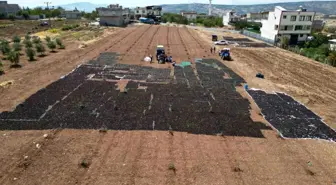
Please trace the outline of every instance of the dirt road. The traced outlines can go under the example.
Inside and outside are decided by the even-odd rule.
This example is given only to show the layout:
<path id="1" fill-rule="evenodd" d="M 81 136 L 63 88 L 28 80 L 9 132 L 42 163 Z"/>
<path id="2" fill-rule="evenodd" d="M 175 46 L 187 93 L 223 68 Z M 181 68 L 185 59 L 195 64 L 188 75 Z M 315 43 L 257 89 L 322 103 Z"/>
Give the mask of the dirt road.
<path id="1" fill-rule="evenodd" d="M 19 184 L 58 184 L 193 184 L 301 184 L 333 184 L 336 177 L 336 145 L 330 142 L 313 140 L 282 140 L 274 130 L 263 130 L 264 138 L 195 135 L 176 131 L 173 136 L 169 132 L 145 131 L 114 131 L 100 132 L 96 130 L 67 130 L 19 131 L 0 131 L 0 137 L 3 145 L 0 149 L 0 185 Z M 64 51 L 30 65 L 25 66 L 21 69 L 13 70 L 0 78 L 0 82 L 14 79 L 14 84 L 0 92 L 0 111 L 10 110 L 32 94 L 68 73 L 78 65 L 95 57 L 102 52 L 119 52 L 121 63 L 144 65 L 151 65 L 142 61 L 147 54 L 155 55 L 155 46 L 161 44 L 165 46 L 169 54 L 177 61 L 192 61 L 197 58 L 216 56 L 210 53 L 210 39 L 198 35 L 196 31 L 181 27 L 147 26 L 125 28 L 83 49 L 79 49 L 75 45 Z M 233 48 L 233 62 L 223 62 L 240 75 L 253 87 L 284 91 L 298 99 L 326 119 L 327 123 L 335 128 L 335 101 L 336 97 L 335 69 L 296 55 L 274 48 L 247 49 L 243 48 Z M 266 76 L 265 81 L 254 77 L 256 72 L 263 72 Z M 150 64 L 155 67 L 169 67 L 169 65 Z M 48 134 L 44 139 L 43 134 Z"/>

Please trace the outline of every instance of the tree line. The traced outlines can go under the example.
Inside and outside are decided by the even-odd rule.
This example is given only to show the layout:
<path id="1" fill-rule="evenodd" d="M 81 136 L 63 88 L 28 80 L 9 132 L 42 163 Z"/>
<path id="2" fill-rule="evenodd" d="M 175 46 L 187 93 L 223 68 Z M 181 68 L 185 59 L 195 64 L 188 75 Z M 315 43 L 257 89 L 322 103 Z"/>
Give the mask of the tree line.
<path id="1" fill-rule="evenodd" d="M 221 17 L 207 16 L 201 15 L 197 16 L 197 18 L 193 20 L 189 20 L 185 17 L 179 14 L 169 13 L 164 13 L 162 17 L 162 22 L 169 22 L 174 23 L 183 24 L 187 25 L 193 23 L 202 25 L 206 27 L 223 27 L 223 20 Z"/>

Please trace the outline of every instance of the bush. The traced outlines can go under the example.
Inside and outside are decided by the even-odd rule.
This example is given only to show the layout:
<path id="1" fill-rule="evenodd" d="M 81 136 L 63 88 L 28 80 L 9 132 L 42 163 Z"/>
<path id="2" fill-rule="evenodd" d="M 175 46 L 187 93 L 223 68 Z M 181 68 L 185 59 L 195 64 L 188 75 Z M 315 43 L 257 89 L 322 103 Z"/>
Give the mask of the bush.
<path id="1" fill-rule="evenodd" d="M 0 75 L 4 74 L 3 65 L 1 60 L 0 63 Z"/>
<path id="2" fill-rule="evenodd" d="M 323 44 L 327 44 L 329 39 L 328 37 L 322 34 L 313 34 L 314 39 L 305 43 L 304 47 L 307 48 L 312 48 L 310 47 L 316 48 Z"/>
<path id="3" fill-rule="evenodd" d="M 282 38 L 281 36 L 280 42 L 281 48 L 288 48 L 289 42 L 289 38 L 284 36 Z"/>
<path id="4" fill-rule="evenodd" d="M 0 44 L 0 47 L 1 51 L 3 54 L 4 55 L 8 54 L 11 50 L 10 46 L 8 41 L 4 40 L 2 40 Z"/>
<path id="5" fill-rule="evenodd" d="M 47 35 L 45 39 L 47 43 L 51 42 L 51 38 L 48 36 Z"/>
<path id="6" fill-rule="evenodd" d="M 19 52 L 22 50 L 22 45 L 19 43 L 15 42 L 13 45 L 13 50 Z"/>
<path id="7" fill-rule="evenodd" d="M 25 40 L 24 43 L 26 48 L 32 48 L 33 46 L 33 45 L 32 41 L 28 40 Z"/>
<path id="8" fill-rule="evenodd" d="M 16 67 L 20 66 L 19 62 L 20 60 L 20 56 L 18 52 L 12 51 L 7 54 L 7 59 L 13 64 L 10 66 L 14 67 Z"/>
<path id="9" fill-rule="evenodd" d="M 13 37 L 13 42 L 16 43 L 20 43 L 21 42 L 21 38 L 16 35 L 16 36 Z"/>
<path id="10" fill-rule="evenodd" d="M 57 45 L 62 46 L 63 44 L 61 39 L 60 38 L 56 38 L 55 40 Z"/>
<path id="11" fill-rule="evenodd" d="M 332 51 L 334 52 L 331 52 L 327 58 L 327 64 L 332 65 L 330 66 L 336 67 L 336 51 Z"/>
<path id="12" fill-rule="evenodd" d="M 40 44 L 41 42 L 40 38 L 38 37 L 34 37 L 33 39 L 33 43 L 36 44 Z"/>
<path id="13" fill-rule="evenodd" d="M 9 17 L 8 18 L 13 21 L 16 19 L 15 15 L 11 14 L 7 16 Z"/>
<path id="14" fill-rule="evenodd" d="M 62 31 L 65 31 L 74 29 L 80 26 L 77 24 L 73 25 L 65 25 L 62 27 Z"/>
<path id="15" fill-rule="evenodd" d="M 36 44 L 35 48 L 36 46 L 36 50 L 39 54 L 40 52 L 40 56 L 44 56 L 45 54 L 44 55 L 45 49 L 45 48 L 43 44 L 39 43 L 40 44 Z"/>
<path id="16" fill-rule="evenodd" d="M 31 40 L 31 36 L 28 34 L 25 35 L 25 40 L 29 40 L 30 41 Z"/>
<path id="17" fill-rule="evenodd" d="M 26 51 L 27 56 L 29 59 L 29 61 L 34 61 L 35 59 L 34 58 L 36 54 L 36 52 L 31 48 L 27 48 Z"/>
<path id="18" fill-rule="evenodd" d="M 54 52 L 54 50 L 56 47 L 56 45 L 54 41 L 51 41 L 47 43 L 48 48 L 51 49 L 52 52 Z"/>
<path id="19" fill-rule="evenodd" d="M 54 28 L 54 29 L 47 30 L 51 33 L 55 33 L 54 34 L 58 33 L 58 30 Z"/>

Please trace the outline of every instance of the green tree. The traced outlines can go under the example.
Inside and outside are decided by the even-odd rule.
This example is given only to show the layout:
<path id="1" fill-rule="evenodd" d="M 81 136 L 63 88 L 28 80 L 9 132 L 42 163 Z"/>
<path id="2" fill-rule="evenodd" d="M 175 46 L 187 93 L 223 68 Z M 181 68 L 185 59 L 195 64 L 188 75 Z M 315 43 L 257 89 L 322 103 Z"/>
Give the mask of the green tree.
<path id="1" fill-rule="evenodd" d="M 58 45 L 60 49 L 65 49 L 65 46 L 63 44 L 61 39 L 60 38 L 56 38 L 56 40 L 55 40 L 57 45 Z"/>
<path id="2" fill-rule="evenodd" d="M 29 40 L 30 41 L 31 40 L 31 36 L 28 34 L 25 35 L 25 40 Z"/>
<path id="3" fill-rule="evenodd" d="M 20 63 L 20 56 L 18 52 L 12 51 L 7 54 L 7 59 L 12 63 L 11 66 L 12 67 L 18 67 L 20 66 L 19 61 Z"/>
<path id="4" fill-rule="evenodd" d="M 336 67 L 336 51 L 334 51 L 330 53 L 327 59 L 327 63 L 330 65 L 334 67 Z"/>
<path id="5" fill-rule="evenodd" d="M 312 48 L 316 48 L 323 44 L 327 44 L 329 39 L 328 37 L 322 34 L 313 34 L 314 39 L 305 43 L 304 47 L 309 48 L 314 47 Z"/>
<path id="6" fill-rule="evenodd" d="M 34 44 L 38 44 L 41 43 L 41 39 L 38 37 L 34 37 L 32 41 L 33 41 Z"/>
<path id="7" fill-rule="evenodd" d="M 14 21 L 16 19 L 15 15 L 11 14 L 9 14 L 8 17 L 11 21 Z"/>
<path id="8" fill-rule="evenodd" d="M 26 51 L 27 56 L 29 59 L 29 61 L 34 61 L 35 59 L 34 58 L 36 54 L 36 52 L 31 48 L 27 48 Z"/>
<path id="9" fill-rule="evenodd" d="M 56 45 L 54 41 L 51 41 L 47 43 L 48 48 L 51 49 L 52 52 L 54 52 L 54 50 L 56 47 Z"/>
<path id="10" fill-rule="evenodd" d="M 11 50 L 10 46 L 8 41 L 4 40 L 1 40 L 0 45 L 1 52 L 4 54 L 2 55 L 4 55 L 8 54 Z"/>
<path id="11" fill-rule="evenodd" d="M 281 36 L 280 43 L 281 47 L 284 48 L 288 48 L 289 42 L 289 38 L 284 36 L 282 38 Z"/>
<path id="12" fill-rule="evenodd" d="M 26 48 L 32 48 L 33 46 L 33 44 L 31 40 L 25 40 L 24 43 Z"/>
<path id="13" fill-rule="evenodd" d="M 20 43 L 21 42 L 21 38 L 19 36 L 15 35 L 12 40 L 13 40 L 14 43 Z"/>
<path id="14" fill-rule="evenodd" d="M 45 56 L 44 52 L 45 54 L 45 48 L 43 44 L 41 43 L 38 44 L 37 43 L 35 47 L 37 52 L 40 53 L 40 56 Z"/>
<path id="15" fill-rule="evenodd" d="M 13 44 L 13 50 L 17 52 L 20 52 L 22 49 L 22 45 L 19 43 L 17 42 Z"/>
<path id="16" fill-rule="evenodd" d="M 2 61 L 0 59 L 0 75 L 4 74 L 4 71 Z"/>
<path id="17" fill-rule="evenodd" d="M 47 43 L 51 42 L 51 38 L 48 36 L 47 35 L 45 39 Z"/>

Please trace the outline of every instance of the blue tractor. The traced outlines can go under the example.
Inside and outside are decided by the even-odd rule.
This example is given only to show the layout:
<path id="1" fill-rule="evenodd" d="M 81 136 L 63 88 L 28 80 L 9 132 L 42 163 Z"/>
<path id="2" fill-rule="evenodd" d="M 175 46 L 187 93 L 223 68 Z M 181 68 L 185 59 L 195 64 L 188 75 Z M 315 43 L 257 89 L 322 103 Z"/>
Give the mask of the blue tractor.
<path id="1" fill-rule="evenodd" d="M 231 61 L 232 59 L 230 53 L 230 48 L 223 48 L 223 49 L 219 51 L 219 56 L 222 58 L 220 59 Z"/>

